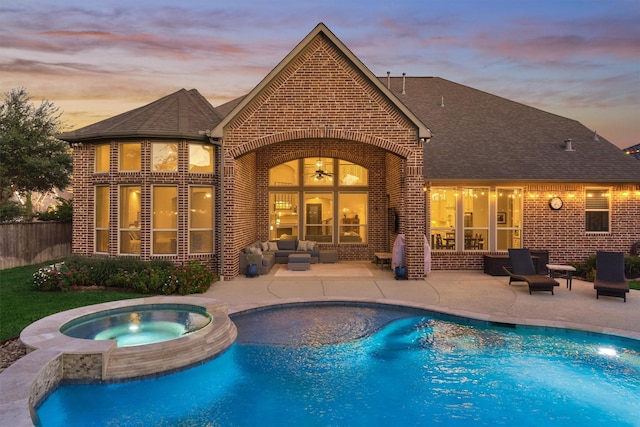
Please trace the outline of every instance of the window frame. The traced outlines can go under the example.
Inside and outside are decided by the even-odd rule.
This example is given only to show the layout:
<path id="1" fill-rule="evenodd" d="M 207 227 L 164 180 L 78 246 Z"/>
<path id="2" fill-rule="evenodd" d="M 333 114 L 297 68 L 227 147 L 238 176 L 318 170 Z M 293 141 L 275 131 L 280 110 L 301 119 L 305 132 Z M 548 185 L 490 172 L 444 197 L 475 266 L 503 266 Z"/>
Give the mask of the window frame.
<path id="1" fill-rule="evenodd" d="M 584 193 L 585 223 L 584 221 L 585 232 L 591 234 L 610 234 L 612 225 L 611 220 L 612 205 L 611 196 L 614 190 L 610 187 L 585 187 Z M 589 220 L 589 212 L 599 212 L 601 213 L 606 212 L 607 218 L 607 230 L 588 230 Z M 607 203 L 607 209 L 588 208 L 589 192 L 604 192 L 604 199 Z"/>

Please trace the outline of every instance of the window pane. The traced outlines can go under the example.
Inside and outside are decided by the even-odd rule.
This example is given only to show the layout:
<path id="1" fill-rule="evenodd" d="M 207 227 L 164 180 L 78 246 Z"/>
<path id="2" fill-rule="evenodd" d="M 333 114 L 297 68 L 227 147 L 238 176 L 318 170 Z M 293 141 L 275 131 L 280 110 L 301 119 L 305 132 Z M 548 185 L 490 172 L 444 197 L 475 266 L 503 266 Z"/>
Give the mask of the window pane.
<path id="1" fill-rule="evenodd" d="M 275 166 L 269 170 L 269 186 L 297 186 L 299 181 L 298 179 L 299 173 L 299 160 L 294 160 Z"/>
<path id="2" fill-rule="evenodd" d="M 586 231 L 597 232 L 609 232 L 609 211 L 590 211 L 586 213 Z"/>
<path id="3" fill-rule="evenodd" d="M 154 229 L 173 229 L 177 228 L 177 187 L 154 186 L 153 189 L 153 225 Z"/>
<path id="4" fill-rule="evenodd" d="M 332 158 L 304 158 L 304 185 L 311 186 L 333 186 L 333 171 L 334 167 Z M 318 173 L 322 171 L 322 175 Z"/>
<path id="5" fill-rule="evenodd" d="M 270 192 L 269 197 L 270 214 L 269 231 L 269 239 L 290 238 L 298 238 L 298 225 L 299 217 L 298 212 L 299 192 L 279 192 Z"/>
<path id="6" fill-rule="evenodd" d="M 455 250 L 456 207 L 457 193 L 455 188 L 434 187 L 431 189 L 430 212 L 431 234 L 431 247 L 440 250 Z"/>
<path id="7" fill-rule="evenodd" d="M 368 185 L 368 171 L 367 169 L 353 163 L 341 160 L 339 162 L 339 184 L 347 186 L 356 185 Z"/>
<path id="8" fill-rule="evenodd" d="M 213 253 L 213 187 L 192 187 L 190 191 L 190 232 L 189 237 L 191 253 Z"/>
<path id="9" fill-rule="evenodd" d="M 305 207 L 305 235 L 304 239 L 313 241 L 326 243 L 333 241 L 333 219 L 334 213 L 333 192 L 323 192 L 321 193 L 305 193 L 304 197 Z"/>
<path id="10" fill-rule="evenodd" d="M 367 229 L 367 193 L 340 193 L 338 202 L 339 204 L 338 208 L 340 213 L 339 243 L 366 243 Z"/>
<path id="11" fill-rule="evenodd" d="M 153 236 L 153 254 L 177 254 L 177 233 L 170 231 L 154 231 Z"/>
<path id="12" fill-rule="evenodd" d="M 499 229 L 497 233 L 497 250 L 506 250 L 510 248 L 521 248 L 521 234 L 519 230 Z"/>
<path id="13" fill-rule="evenodd" d="M 140 254 L 140 186 L 120 186 L 119 212 L 120 220 L 120 253 L 131 254 Z"/>
<path id="14" fill-rule="evenodd" d="M 95 172 L 108 172 L 110 169 L 110 144 L 101 144 L 95 146 Z"/>
<path id="15" fill-rule="evenodd" d="M 119 146 L 119 169 L 122 171 L 141 171 L 141 143 L 120 143 Z"/>
<path id="16" fill-rule="evenodd" d="M 210 145 L 196 144 L 189 144 L 189 172 L 194 173 L 214 173 L 214 147 Z"/>
<path id="17" fill-rule="evenodd" d="M 152 218 L 153 222 L 152 239 L 152 248 L 154 254 L 177 254 L 177 187 L 173 186 L 153 186 L 153 209 Z"/>
<path id="18" fill-rule="evenodd" d="M 177 144 L 167 143 L 152 143 L 152 171 L 177 171 L 178 165 L 178 148 Z"/>
<path id="19" fill-rule="evenodd" d="M 97 186 L 95 189 L 95 226 L 96 230 L 95 241 L 95 252 L 108 253 L 109 251 L 109 228 L 110 206 L 110 198 L 109 187 L 105 186 Z"/>

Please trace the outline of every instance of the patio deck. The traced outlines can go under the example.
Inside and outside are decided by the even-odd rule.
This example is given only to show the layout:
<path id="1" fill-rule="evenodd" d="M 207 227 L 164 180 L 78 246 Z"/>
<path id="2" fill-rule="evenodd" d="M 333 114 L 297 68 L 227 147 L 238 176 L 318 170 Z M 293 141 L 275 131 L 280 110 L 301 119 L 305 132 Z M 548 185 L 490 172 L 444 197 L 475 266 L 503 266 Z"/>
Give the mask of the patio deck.
<path id="1" fill-rule="evenodd" d="M 382 270 L 375 263 L 341 263 L 335 266 L 366 267 L 372 275 L 359 277 L 314 277 L 305 272 L 299 276 L 276 277 L 277 269 L 287 267 L 276 265 L 269 274 L 254 278 L 238 277 L 233 280 L 217 282 L 203 296 L 218 299 L 228 304 L 230 313 L 264 305 L 311 300 L 373 301 L 416 306 L 436 311 L 490 321 L 546 326 L 557 326 L 606 333 L 640 339 L 640 291 L 631 290 L 626 303 L 619 298 L 602 297 L 597 301 L 593 283 L 574 279 L 572 290 L 566 289 L 564 280 L 559 280 L 560 284 L 554 295 L 546 292 L 537 292 L 530 296 L 526 283 L 509 285 L 508 277 L 487 275 L 480 271 L 432 271 L 425 280 L 413 281 L 395 280 L 393 271 Z"/>

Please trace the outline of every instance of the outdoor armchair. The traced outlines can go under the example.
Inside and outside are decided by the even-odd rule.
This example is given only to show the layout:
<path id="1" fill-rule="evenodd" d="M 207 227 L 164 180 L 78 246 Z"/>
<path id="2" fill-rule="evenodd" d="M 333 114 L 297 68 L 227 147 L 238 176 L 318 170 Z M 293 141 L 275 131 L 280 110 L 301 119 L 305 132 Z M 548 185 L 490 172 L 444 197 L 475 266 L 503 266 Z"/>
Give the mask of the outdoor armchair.
<path id="1" fill-rule="evenodd" d="M 503 267 L 503 269 L 510 277 L 509 285 L 515 281 L 525 281 L 528 285 L 530 294 L 534 291 L 550 291 L 554 295 L 554 286 L 559 286 L 558 282 L 549 276 L 538 274 L 534 265 L 529 248 L 522 249 L 508 249 L 510 262 L 510 267 Z"/>
<path id="2" fill-rule="evenodd" d="M 628 282 L 625 277 L 624 266 L 624 254 L 620 252 L 610 252 L 598 251 L 596 254 L 596 272 L 594 282 L 594 286 L 598 300 L 600 295 L 618 297 L 622 298 L 626 303 L 626 295 L 629 291 L 629 287 Z"/>

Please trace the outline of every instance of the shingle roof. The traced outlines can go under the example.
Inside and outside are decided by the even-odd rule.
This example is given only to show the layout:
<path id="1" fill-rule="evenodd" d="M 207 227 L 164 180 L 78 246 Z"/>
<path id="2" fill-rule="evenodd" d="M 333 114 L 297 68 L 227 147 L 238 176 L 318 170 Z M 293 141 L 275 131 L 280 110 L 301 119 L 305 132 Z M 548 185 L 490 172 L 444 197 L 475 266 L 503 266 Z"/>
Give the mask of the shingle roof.
<path id="1" fill-rule="evenodd" d="M 424 174 L 427 180 L 467 181 L 472 180 L 508 180 L 580 182 L 640 182 L 640 164 L 618 148 L 578 122 L 440 78 L 432 77 L 407 77 L 405 83 L 405 94 L 402 94 L 402 77 L 390 78 L 391 91 L 427 125 L 432 132 L 431 143 L 425 145 Z M 571 138 L 574 151 L 565 151 L 565 141 Z M 388 77 L 380 78 L 386 84 Z"/>
<path id="2" fill-rule="evenodd" d="M 71 142 L 87 141 L 99 139 L 125 137 L 147 137 L 201 139 L 205 137 L 199 133 L 210 129 L 221 120 L 220 116 L 209 102 L 196 89 L 188 90 L 183 89 L 141 107 L 71 132 L 67 132 L 59 136 L 60 139 Z"/>

